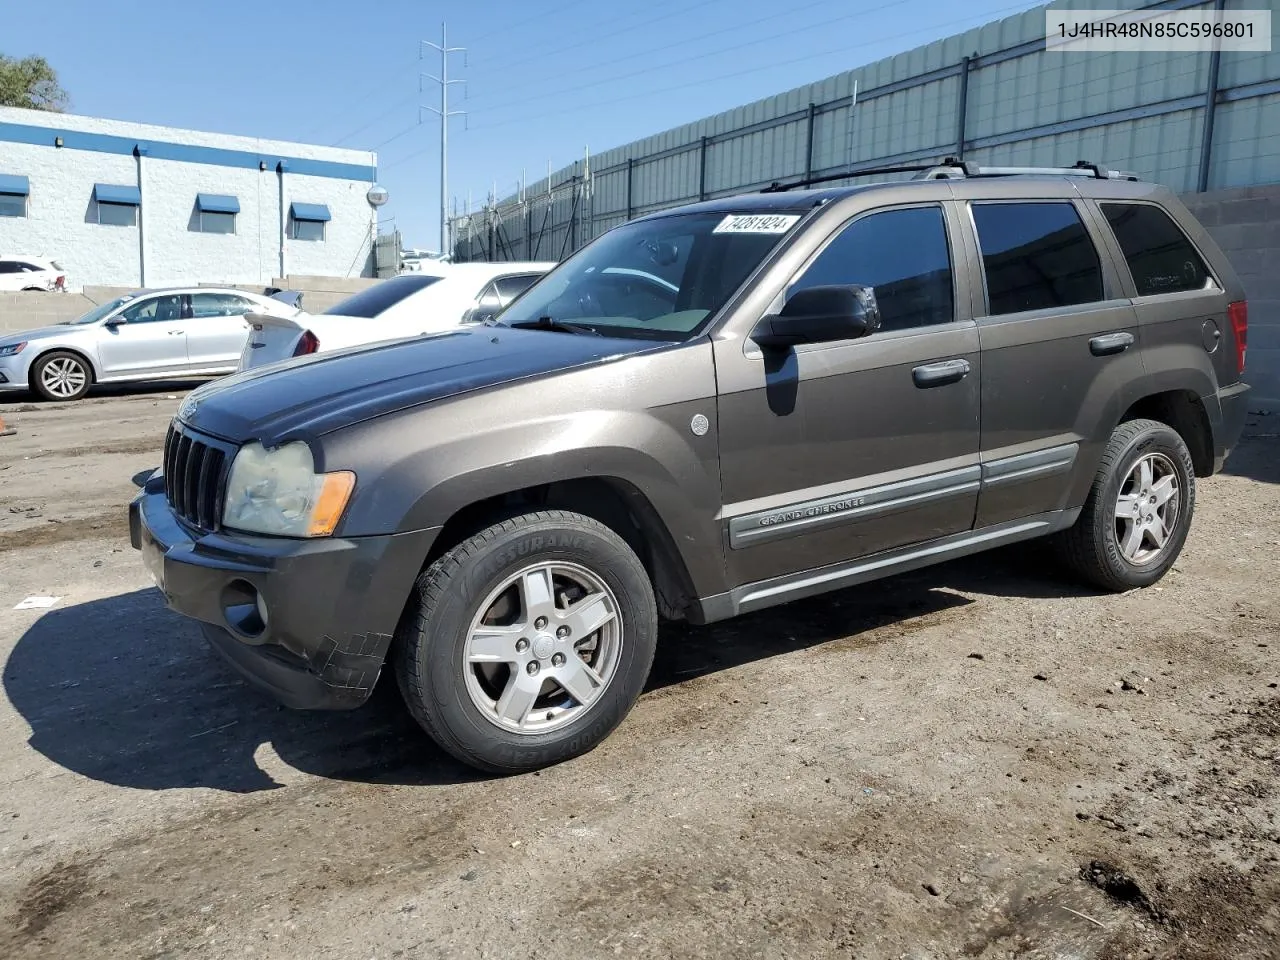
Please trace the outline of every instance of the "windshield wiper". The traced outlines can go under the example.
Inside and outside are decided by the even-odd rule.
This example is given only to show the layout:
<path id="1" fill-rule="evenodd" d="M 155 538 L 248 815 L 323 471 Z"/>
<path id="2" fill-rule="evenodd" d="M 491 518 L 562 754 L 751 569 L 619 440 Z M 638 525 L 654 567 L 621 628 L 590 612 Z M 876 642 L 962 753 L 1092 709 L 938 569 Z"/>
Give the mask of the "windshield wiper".
<path id="1" fill-rule="evenodd" d="M 589 326 L 558 320 L 548 316 L 542 316 L 534 321 L 519 321 L 508 324 L 511 328 L 524 329 L 540 329 L 573 334 L 580 334 L 584 333 L 599 336 L 603 336 L 599 331 Z"/>

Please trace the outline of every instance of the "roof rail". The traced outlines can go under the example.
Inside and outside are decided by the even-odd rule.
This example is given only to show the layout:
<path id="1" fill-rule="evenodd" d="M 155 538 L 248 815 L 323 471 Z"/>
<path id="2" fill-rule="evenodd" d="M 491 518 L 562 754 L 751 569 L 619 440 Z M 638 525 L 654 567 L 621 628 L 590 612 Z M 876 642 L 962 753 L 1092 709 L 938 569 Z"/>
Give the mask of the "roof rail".
<path id="1" fill-rule="evenodd" d="M 815 184 L 868 176 L 898 173 L 915 173 L 913 180 L 940 179 L 963 179 L 983 177 L 1028 175 L 1051 176 L 1086 176 L 1091 178 L 1136 181 L 1140 179 L 1137 175 L 1129 172 L 1112 170 L 1102 165 L 1082 160 L 1070 167 L 1015 167 L 981 166 L 975 162 L 948 156 L 936 164 L 902 165 L 853 170 L 807 178 L 787 183 L 776 181 L 759 191 L 763 193 L 781 192 Z"/>

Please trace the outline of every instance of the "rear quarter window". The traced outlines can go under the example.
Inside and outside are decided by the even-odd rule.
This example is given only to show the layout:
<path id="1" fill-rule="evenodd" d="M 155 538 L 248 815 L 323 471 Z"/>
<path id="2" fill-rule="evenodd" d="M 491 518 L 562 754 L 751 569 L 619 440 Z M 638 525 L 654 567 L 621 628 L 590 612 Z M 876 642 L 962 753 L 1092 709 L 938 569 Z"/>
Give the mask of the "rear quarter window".
<path id="1" fill-rule="evenodd" d="M 1165 211 L 1151 204 L 1125 203 L 1101 203 L 1102 210 L 1121 248 L 1139 296 L 1145 296 L 1205 289 L 1214 287 L 1211 275 L 1203 259 L 1181 229 Z"/>

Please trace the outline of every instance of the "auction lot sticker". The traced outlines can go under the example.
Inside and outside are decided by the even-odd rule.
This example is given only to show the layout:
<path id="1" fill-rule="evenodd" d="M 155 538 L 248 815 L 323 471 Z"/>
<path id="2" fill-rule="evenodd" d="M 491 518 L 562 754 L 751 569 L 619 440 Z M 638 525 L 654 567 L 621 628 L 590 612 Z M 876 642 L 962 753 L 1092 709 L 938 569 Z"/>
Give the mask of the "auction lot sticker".
<path id="1" fill-rule="evenodd" d="M 800 214 L 729 214 L 714 228 L 713 233 L 748 233 L 781 234 L 786 233 L 800 218 Z"/>

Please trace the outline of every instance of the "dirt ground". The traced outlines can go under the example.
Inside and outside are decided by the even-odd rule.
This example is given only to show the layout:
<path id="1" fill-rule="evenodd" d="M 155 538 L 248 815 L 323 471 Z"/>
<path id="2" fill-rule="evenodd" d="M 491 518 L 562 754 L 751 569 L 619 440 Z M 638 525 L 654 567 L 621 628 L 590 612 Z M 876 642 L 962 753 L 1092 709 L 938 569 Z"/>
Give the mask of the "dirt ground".
<path id="1" fill-rule="evenodd" d="M 650 688 L 624 725 L 594 754 L 536 775 L 490 780 L 448 761 L 409 722 L 385 683 L 368 707 L 350 714 L 290 713 L 250 690 L 208 652 L 190 625 L 164 609 L 127 538 L 124 509 L 137 477 L 154 467 L 179 388 L 67 404 L 0 404 L 0 416 L 20 431 L 0 444 L 0 956 L 8 958 L 562 958 L 627 957 L 803 958 L 1280 958 L 1280 417 L 1254 416 L 1225 474 L 1201 482 L 1193 534 L 1179 563 L 1160 586 L 1120 596 L 1097 596 L 1061 578 L 1036 545 L 1010 549 L 710 627 L 666 629 Z M 12 609 L 32 594 L 60 597 L 51 610 Z"/>

